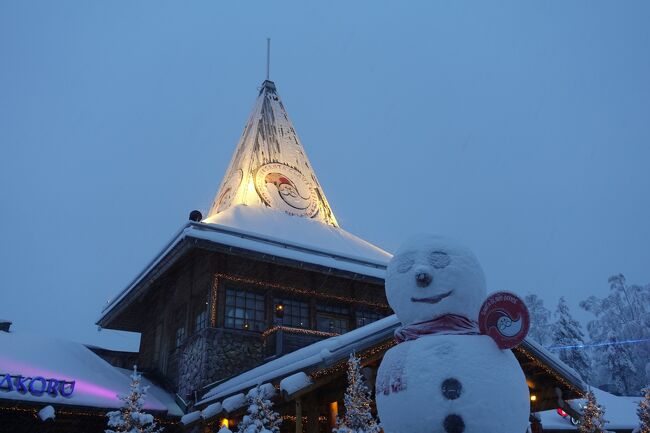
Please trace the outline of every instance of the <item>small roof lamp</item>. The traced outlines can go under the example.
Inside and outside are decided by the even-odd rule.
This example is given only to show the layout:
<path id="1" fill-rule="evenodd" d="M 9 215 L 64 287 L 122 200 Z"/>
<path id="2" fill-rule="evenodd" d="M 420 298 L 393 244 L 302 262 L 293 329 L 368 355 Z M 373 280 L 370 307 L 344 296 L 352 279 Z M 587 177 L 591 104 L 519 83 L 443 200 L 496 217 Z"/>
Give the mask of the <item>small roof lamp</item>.
<path id="1" fill-rule="evenodd" d="M 285 316 L 284 315 L 285 310 L 284 305 L 281 300 L 276 304 L 275 308 L 275 312 L 276 318 L 281 319 Z"/>

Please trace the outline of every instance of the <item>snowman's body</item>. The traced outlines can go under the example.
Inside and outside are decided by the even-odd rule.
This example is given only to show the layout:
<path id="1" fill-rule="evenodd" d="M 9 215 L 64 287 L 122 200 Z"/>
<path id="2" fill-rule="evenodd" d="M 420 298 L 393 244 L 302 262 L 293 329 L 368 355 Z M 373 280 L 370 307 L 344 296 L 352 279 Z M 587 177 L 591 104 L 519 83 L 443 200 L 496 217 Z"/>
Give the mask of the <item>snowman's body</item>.
<path id="1" fill-rule="evenodd" d="M 425 333 L 398 344 L 386 352 L 379 369 L 376 382 L 376 399 L 379 416 L 385 433 L 524 433 L 528 425 L 529 409 L 529 396 L 524 374 L 511 351 L 499 349 L 491 337 L 484 335 L 472 335 L 472 331 L 446 333 L 438 328 L 436 333 Z M 405 327 L 417 327 L 434 319 L 454 315 L 476 321 L 480 307 L 486 296 L 485 279 L 479 263 L 471 251 L 447 239 L 436 237 L 422 237 L 403 246 L 395 255 L 388 266 L 386 287 L 389 303 Z"/>
<path id="2" fill-rule="evenodd" d="M 376 391 L 376 401 L 384 432 L 390 433 L 522 433 L 526 431 L 529 410 L 528 391 L 523 373 L 511 350 L 500 350 L 488 335 L 432 335 L 401 343 L 389 350 L 385 355 L 378 372 Z"/>

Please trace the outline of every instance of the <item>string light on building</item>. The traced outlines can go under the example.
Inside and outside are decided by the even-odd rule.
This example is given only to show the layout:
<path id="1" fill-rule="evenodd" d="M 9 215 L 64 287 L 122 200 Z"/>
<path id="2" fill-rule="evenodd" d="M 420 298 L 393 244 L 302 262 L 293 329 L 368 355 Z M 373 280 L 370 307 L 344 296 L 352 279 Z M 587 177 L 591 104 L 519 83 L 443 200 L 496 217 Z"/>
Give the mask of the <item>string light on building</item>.
<path id="1" fill-rule="evenodd" d="M 387 310 L 388 306 L 386 303 L 346 297 L 309 289 L 283 285 L 267 281 L 252 279 L 219 273 L 215 273 L 213 284 L 213 297 L 216 301 L 216 292 L 219 284 L 218 280 L 222 279 L 232 282 L 257 286 L 266 290 L 273 289 L 288 293 L 321 299 L 343 302 Z M 214 315 L 216 318 L 216 302 L 212 303 L 215 305 Z"/>

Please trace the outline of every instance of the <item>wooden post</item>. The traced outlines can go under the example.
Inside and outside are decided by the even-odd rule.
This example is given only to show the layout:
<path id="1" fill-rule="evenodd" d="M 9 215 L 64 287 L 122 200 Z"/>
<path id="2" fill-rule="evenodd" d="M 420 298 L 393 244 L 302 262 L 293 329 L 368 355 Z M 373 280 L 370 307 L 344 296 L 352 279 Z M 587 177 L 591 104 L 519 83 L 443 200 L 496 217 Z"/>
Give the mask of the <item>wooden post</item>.
<path id="1" fill-rule="evenodd" d="M 295 433 L 302 433 L 303 431 L 302 420 L 302 402 L 301 398 L 297 398 L 295 401 L 295 414 L 296 418 L 295 425 Z"/>
<path id="2" fill-rule="evenodd" d="M 308 419 L 307 433 L 319 433 L 319 421 L 318 419 L 319 415 L 318 406 L 318 402 L 314 395 L 308 401 L 307 415 Z"/>

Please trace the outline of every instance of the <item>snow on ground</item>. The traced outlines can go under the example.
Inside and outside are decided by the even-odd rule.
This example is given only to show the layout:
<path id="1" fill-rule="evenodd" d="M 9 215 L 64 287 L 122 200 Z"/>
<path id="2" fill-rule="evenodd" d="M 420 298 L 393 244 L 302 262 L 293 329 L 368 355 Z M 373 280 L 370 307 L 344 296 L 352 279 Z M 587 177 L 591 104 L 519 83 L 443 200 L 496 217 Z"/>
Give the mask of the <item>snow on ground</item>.
<path id="1" fill-rule="evenodd" d="M 47 404 L 56 404 L 111 408 L 120 408 L 122 403 L 116 395 L 128 393 L 131 380 L 125 370 L 117 369 L 109 364 L 82 344 L 55 338 L 39 336 L 21 332 L 0 332 L 0 347 L 4 348 L 0 353 L 0 374 L 7 375 L 47 379 L 55 379 L 59 381 L 74 381 L 74 388 L 69 396 L 63 396 L 58 393 L 51 394 L 47 392 L 20 392 L 14 385 L 13 390 L 4 389 L 0 390 L 0 399 L 33 402 Z M 172 396 L 156 386 L 151 386 L 144 406 L 145 410 L 161 411 L 176 415 L 182 413 L 181 409 L 175 404 Z M 32 388 L 38 391 L 43 385 L 39 379 Z M 144 378 L 143 383 L 147 385 L 153 385 Z M 73 389 L 68 384 L 68 390 Z M 28 380 L 25 385 L 30 385 Z"/>
<path id="2" fill-rule="evenodd" d="M 604 406 L 605 412 L 604 418 L 609 421 L 606 425 L 606 429 L 632 429 L 638 426 L 638 419 L 636 414 L 636 410 L 641 397 L 622 397 L 616 396 L 596 388 L 591 388 L 595 395 L 597 401 L 600 405 Z M 545 430 L 558 430 L 562 429 L 577 430 L 577 428 L 570 423 L 569 418 L 564 418 L 559 415 L 556 410 L 550 411 L 539 412 L 542 424 Z"/>

